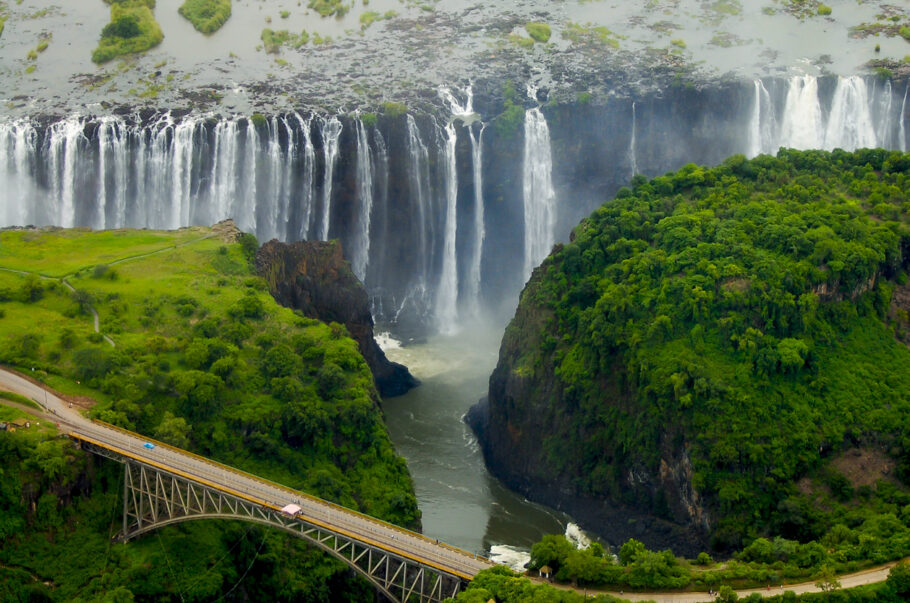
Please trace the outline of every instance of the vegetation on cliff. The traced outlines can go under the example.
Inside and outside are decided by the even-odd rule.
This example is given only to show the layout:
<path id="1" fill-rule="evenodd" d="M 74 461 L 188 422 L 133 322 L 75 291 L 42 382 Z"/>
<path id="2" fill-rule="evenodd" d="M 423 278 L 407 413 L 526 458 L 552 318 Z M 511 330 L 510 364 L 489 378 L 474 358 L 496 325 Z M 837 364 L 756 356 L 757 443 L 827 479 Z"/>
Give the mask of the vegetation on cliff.
<path id="1" fill-rule="evenodd" d="M 907 348 L 910 155 L 881 150 L 808 152 L 782 150 L 777 157 L 731 158 L 713 170 L 688 164 L 677 172 L 649 180 L 640 177 L 574 229 L 573 242 L 555 250 L 531 279 L 512 325 L 507 329 L 500 364 L 491 380 L 490 415 L 505 440 L 539 436 L 527 428 L 531 421 L 548 426 L 534 463 L 540 476 L 559 475 L 581 495 L 635 506 L 707 530 L 718 548 L 739 547 L 765 535 L 836 544 L 843 541 L 842 560 L 883 560 L 910 554 L 910 422 L 910 352 Z M 853 457 L 878 459 L 863 470 L 850 464 Z"/>
<path id="2" fill-rule="evenodd" d="M 198 31 L 208 34 L 217 31 L 228 19 L 231 15 L 231 0 L 187 0 L 178 10 L 180 14 L 189 20 Z"/>
<path id="3" fill-rule="evenodd" d="M 122 55 L 145 51 L 161 43 L 164 37 L 160 26 L 154 17 L 155 0 L 105 0 L 111 7 L 111 21 L 102 30 L 98 47 L 92 52 L 92 61 L 100 64 Z"/>
<path id="4" fill-rule="evenodd" d="M 258 244 L 249 234 L 231 243 L 237 231 L 193 228 L 174 232 L 127 231 L 17 230 L 0 233 L 0 328 L 0 362 L 37 377 L 61 391 L 98 400 L 92 415 L 401 525 L 417 526 L 419 514 L 404 460 L 396 456 L 383 425 L 370 372 L 342 325 L 321 323 L 278 306 L 250 265 Z M 138 595 L 212 601 L 237 587 L 236 595 L 259 600 L 326 600 L 329 590 L 362 596 L 367 586 L 353 579 L 344 566 L 282 535 L 241 524 L 196 521 L 123 546 L 108 544 L 117 523 L 121 475 L 116 465 L 82 455 L 66 440 L 48 438 L 46 444 L 21 442 L 19 433 L 0 435 L 6 497 L 0 503 L 0 565 L 53 584 L 49 595 L 65 601 L 123 587 Z M 98 311 L 103 336 L 93 331 L 91 310 Z M 74 554 L 82 546 L 94 555 Z M 73 567 L 67 559 L 86 557 Z"/>

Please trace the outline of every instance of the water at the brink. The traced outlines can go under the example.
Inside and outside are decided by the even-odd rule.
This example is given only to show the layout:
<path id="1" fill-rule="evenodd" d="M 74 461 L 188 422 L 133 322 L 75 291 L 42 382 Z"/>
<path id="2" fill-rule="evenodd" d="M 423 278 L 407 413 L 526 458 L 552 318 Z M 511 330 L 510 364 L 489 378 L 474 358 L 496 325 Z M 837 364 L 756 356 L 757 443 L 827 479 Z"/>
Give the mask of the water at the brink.
<path id="1" fill-rule="evenodd" d="M 472 172 L 474 189 L 474 235 L 472 247 L 470 271 L 468 277 L 467 287 L 468 309 L 471 316 L 478 317 L 480 312 L 481 269 L 485 234 L 482 167 L 483 163 L 483 136 L 485 124 L 481 124 L 479 134 L 475 137 L 472 126 L 467 126 L 471 143 L 473 168 Z"/>
<path id="2" fill-rule="evenodd" d="M 383 400 L 383 408 L 391 437 L 398 451 L 407 461 L 414 482 L 425 534 L 466 550 L 487 555 L 494 553 L 526 561 L 529 548 L 544 535 L 564 533 L 571 520 L 568 516 L 532 503 L 506 488 L 486 471 L 478 443 L 462 416 L 486 393 L 489 376 L 495 366 L 502 329 L 500 325 L 463 326 L 457 334 L 433 336 L 423 343 L 402 347 L 386 334 L 377 338 L 391 360 L 405 364 L 422 384 L 403 396 Z"/>
<path id="3" fill-rule="evenodd" d="M 324 165 L 322 222 L 319 236 L 320 240 L 328 240 L 329 236 L 334 169 L 338 159 L 339 141 L 342 129 L 342 125 L 337 117 L 333 116 L 325 121 L 322 128 L 325 160 Z"/>
<path id="4" fill-rule="evenodd" d="M 546 257 L 555 241 L 556 202 L 552 179 L 552 161 L 549 129 L 545 117 L 537 107 L 526 110 L 525 119 L 524 163 L 523 170 L 524 219 L 524 277 L 528 278 L 535 267 Z"/>
<path id="5" fill-rule="evenodd" d="M 357 137 L 357 169 L 356 173 L 357 189 L 359 200 L 359 211 L 356 217 L 358 234 L 352 256 L 352 269 L 354 273 L 361 281 L 365 280 L 367 265 L 369 261 L 371 216 L 373 201 L 373 189 L 372 156 L 368 139 L 367 129 L 359 119 L 356 123 Z"/>
<path id="6" fill-rule="evenodd" d="M 751 157 L 761 153 L 774 154 L 781 147 L 831 150 L 838 148 L 849 150 L 879 146 L 905 148 L 904 119 L 899 119 L 899 141 L 892 141 L 892 94 L 890 82 L 878 89 L 874 83 L 870 94 L 869 83 L 860 76 L 839 77 L 827 111 L 823 110 L 817 78 L 803 75 L 790 77 L 781 119 L 778 125 L 774 104 L 770 94 L 761 80 L 754 81 L 754 100 L 749 126 L 749 147 L 746 154 Z"/>

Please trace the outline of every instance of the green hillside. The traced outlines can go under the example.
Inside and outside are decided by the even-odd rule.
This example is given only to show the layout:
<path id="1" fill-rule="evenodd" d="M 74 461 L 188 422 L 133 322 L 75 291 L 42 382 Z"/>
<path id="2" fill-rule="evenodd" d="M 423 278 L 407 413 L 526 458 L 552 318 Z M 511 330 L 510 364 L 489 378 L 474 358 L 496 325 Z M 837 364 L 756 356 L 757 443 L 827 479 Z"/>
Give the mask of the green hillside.
<path id="1" fill-rule="evenodd" d="M 714 169 L 693 166 L 650 180 L 640 177 L 574 229 L 573 242 L 557 249 L 533 275 L 505 337 L 499 365 L 491 379 L 489 425 L 485 436 L 488 461 L 514 480 L 555 480 L 583 496 L 660 517 L 704 533 L 718 549 L 740 548 L 760 536 L 777 536 L 804 541 L 823 539 L 827 549 L 843 549 L 841 561 L 896 558 L 910 553 L 910 352 L 907 348 L 910 302 L 907 268 L 910 258 L 910 155 L 876 150 L 855 152 L 785 152 L 748 161 L 736 155 Z"/>
<path id="2" fill-rule="evenodd" d="M 384 427 L 370 371 L 343 327 L 305 318 L 277 305 L 250 266 L 256 239 L 225 229 L 192 228 L 174 232 L 49 230 L 9 230 L 0 232 L 0 310 L 0 362 L 44 380 L 60 392 L 97 399 L 91 415 L 401 525 L 419 526 L 419 513 L 405 462 L 396 456 Z M 0 582 L 40 591 L 56 600 L 89 599 L 120 587 L 150 598 L 286 600 L 328 600 L 329 592 L 361 595 L 370 590 L 338 563 L 282 535 L 233 522 L 198 522 L 168 529 L 126 545 L 109 545 L 108 536 L 118 525 L 119 465 L 85 456 L 63 438 L 24 436 L 22 431 L 1 435 L 3 486 L 0 490 L 0 562 Z M 99 313 L 101 333 L 94 333 L 91 308 Z"/>

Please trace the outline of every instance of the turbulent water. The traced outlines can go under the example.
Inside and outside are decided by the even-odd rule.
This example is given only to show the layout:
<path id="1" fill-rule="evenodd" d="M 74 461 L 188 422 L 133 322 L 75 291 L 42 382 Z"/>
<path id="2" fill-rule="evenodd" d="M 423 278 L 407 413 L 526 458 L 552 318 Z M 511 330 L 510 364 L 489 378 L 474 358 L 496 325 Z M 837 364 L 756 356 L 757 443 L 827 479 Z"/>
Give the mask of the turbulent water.
<path id="1" fill-rule="evenodd" d="M 386 333 L 377 338 L 391 360 L 405 363 L 422 384 L 404 396 L 383 400 L 383 408 L 390 435 L 398 451 L 406 459 L 414 481 L 425 534 L 473 552 L 496 556 L 498 560 L 517 567 L 526 563 L 531 545 L 547 533 L 563 533 L 571 521 L 567 516 L 529 502 L 506 488 L 487 473 L 478 444 L 462 418 L 470 406 L 485 394 L 488 376 L 495 365 L 501 325 L 465 326 L 457 335 L 436 335 L 424 342 L 403 347 Z M 576 533 L 577 525 L 569 531 Z"/>
<path id="2" fill-rule="evenodd" d="M 412 320 L 430 329 L 450 329 L 487 307 L 511 309 L 524 280 L 558 240 L 566 240 L 570 228 L 638 171 L 654 176 L 689 161 L 712 163 L 734 152 L 752 155 L 775 152 L 778 147 L 854 149 L 865 145 L 907 149 L 906 87 L 859 76 L 821 78 L 803 75 L 750 81 L 688 99 L 687 95 L 620 99 L 595 107 L 538 107 L 534 89 L 519 132 L 503 134 L 494 116 L 477 112 L 472 88 L 439 89 L 437 110 L 376 121 L 357 116 L 294 112 L 255 119 L 204 114 L 89 117 L 76 115 L 57 120 L 11 119 L 0 123 L 0 226 L 33 224 L 106 228 L 174 228 L 231 218 L 261 240 L 340 239 L 357 275 L 368 285 L 378 320 Z"/>

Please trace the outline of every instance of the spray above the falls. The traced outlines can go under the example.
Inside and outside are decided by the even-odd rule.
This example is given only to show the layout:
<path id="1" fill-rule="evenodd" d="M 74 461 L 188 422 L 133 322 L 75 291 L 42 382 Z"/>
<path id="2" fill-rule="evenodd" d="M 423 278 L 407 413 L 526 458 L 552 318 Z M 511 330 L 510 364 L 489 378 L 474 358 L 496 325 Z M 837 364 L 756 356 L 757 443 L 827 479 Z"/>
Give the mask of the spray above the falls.
<path id="1" fill-rule="evenodd" d="M 525 116 L 524 135 L 523 193 L 524 209 L 524 279 L 528 278 L 533 270 L 548 254 L 555 240 L 555 193 L 552 180 L 552 164 L 550 135 L 547 122 L 541 111 L 537 107 L 526 110 Z M 536 90 L 530 86 L 527 93 L 536 102 Z"/>

